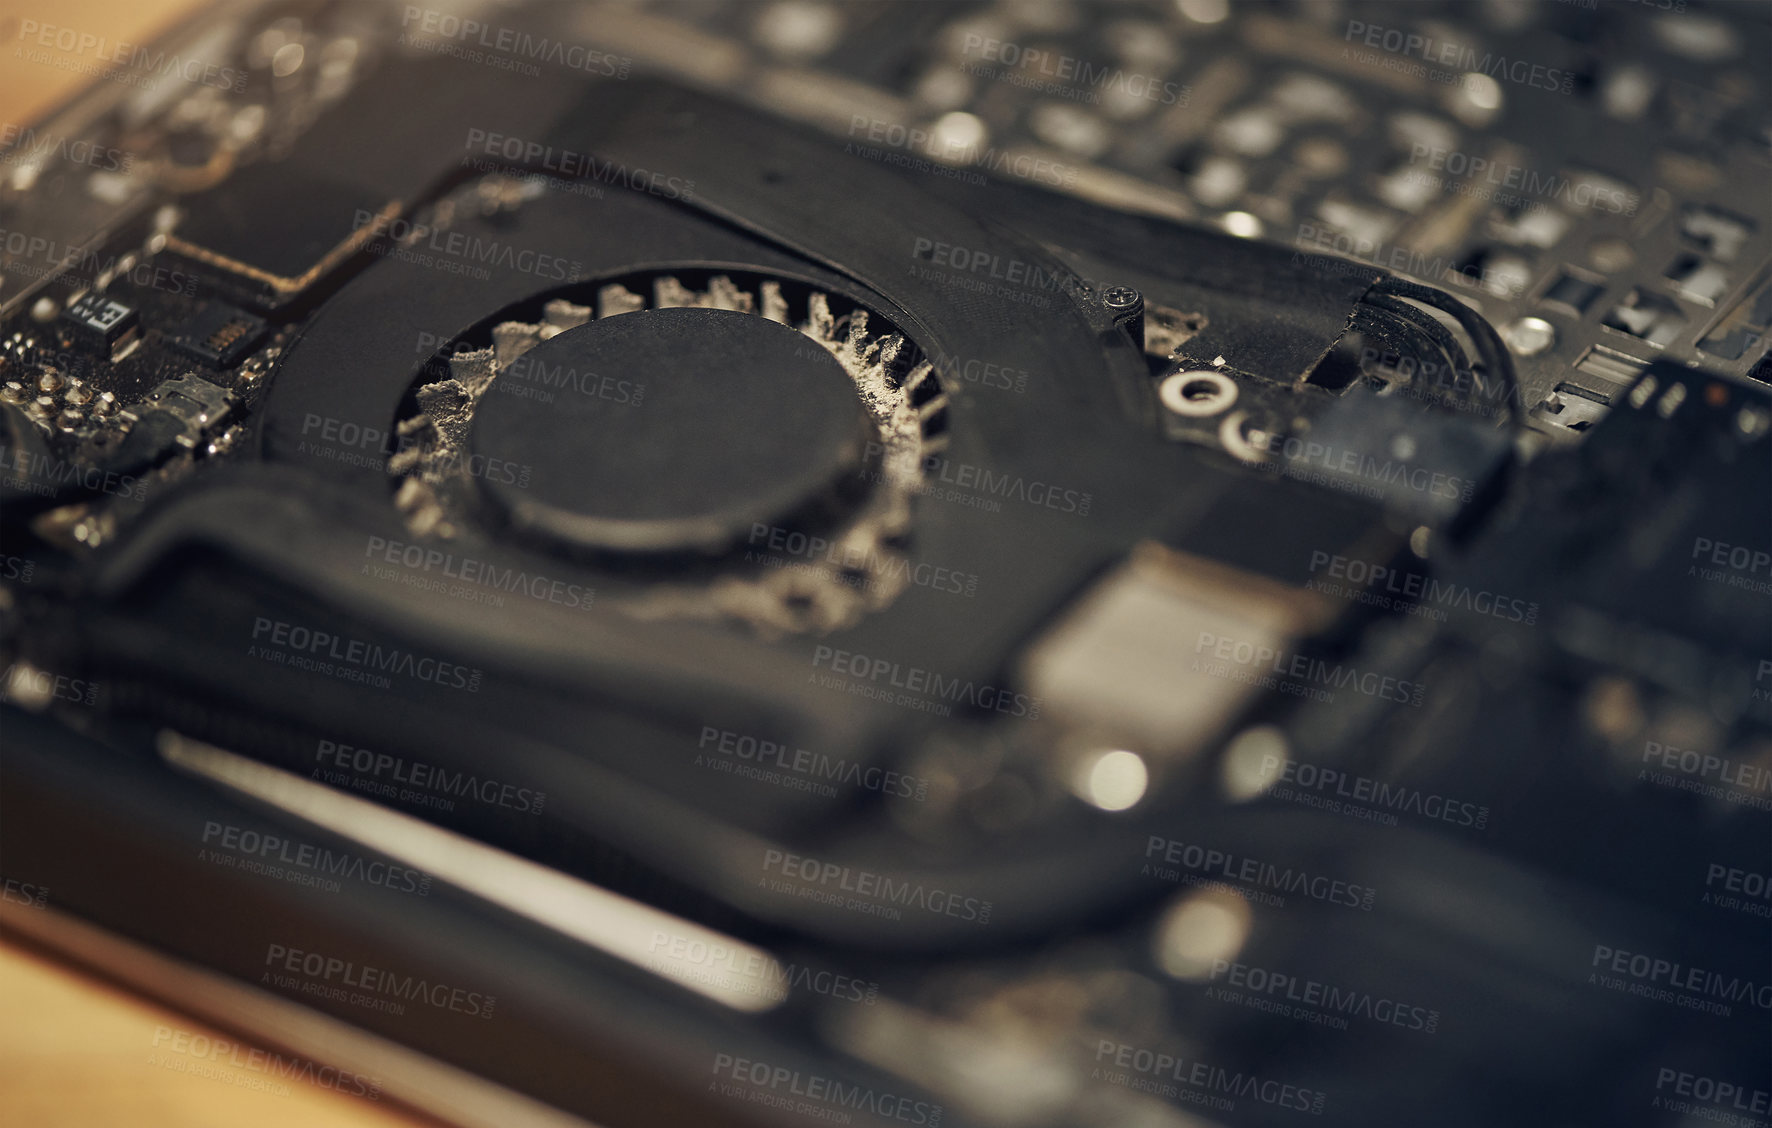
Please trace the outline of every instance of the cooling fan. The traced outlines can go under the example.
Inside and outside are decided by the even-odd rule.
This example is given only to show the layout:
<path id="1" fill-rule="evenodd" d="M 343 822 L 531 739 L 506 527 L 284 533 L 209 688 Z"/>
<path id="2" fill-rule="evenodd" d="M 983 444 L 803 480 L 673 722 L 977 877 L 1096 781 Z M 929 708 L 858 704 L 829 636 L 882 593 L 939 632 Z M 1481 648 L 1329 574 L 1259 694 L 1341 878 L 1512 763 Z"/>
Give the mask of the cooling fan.
<path id="1" fill-rule="evenodd" d="M 925 460 L 941 449 L 946 401 L 932 365 L 895 325 L 876 312 L 800 280 L 765 273 L 658 268 L 563 288 L 506 310 L 445 345 L 425 367 L 399 421 L 388 469 L 399 483 L 394 497 L 414 536 L 450 540 L 471 524 L 595 565 L 647 567 L 670 576 L 625 602 L 639 616 L 732 617 L 772 630 L 831 630 L 887 605 L 906 584 L 905 542 Z"/>
<path id="2" fill-rule="evenodd" d="M 889 647 L 976 619 L 948 661 L 982 679 L 1000 675 L 1007 647 L 1031 627 L 1012 594 L 1059 601 L 1102 562 L 1127 523 L 1162 521 L 1149 509 L 1106 516 L 1089 505 L 1142 472 L 1094 457 L 1100 442 L 1145 445 L 1150 401 L 1142 357 L 1102 292 L 1030 244 L 867 168 L 837 165 L 816 185 L 782 171 L 788 148 L 804 145 L 809 168 L 823 150 L 809 137 L 707 151 L 705 136 L 752 136 L 748 117 L 677 91 L 635 85 L 588 94 L 583 111 L 563 115 L 548 144 L 630 168 L 675 169 L 694 197 L 591 183 L 583 191 L 535 190 L 555 181 L 527 167 L 457 169 L 450 188 L 328 299 L 284 354 L 255 434 L 262 461 L 328 484 L 327 496 L 364 508 L 362 529 L 318 517 L 337 563 L 302 565 L 317 585 L 355 587 L 364 544 L 394 539 L 596 589 L 597 607 L 632 624 L 735 625 L 754 638 L 865 631 Z M 928 259 L 935 244 L 964 246 L 981 262 L 1018 263 L 1046 285 L 1025 291 L 991 286 Z M 467 630 L 462 599 L 414 607 L 432 630 Z M 1034 375 L 1010 391 L 968 384 L 965 373 L 981 367 Z M 691 145 L 679 126 L 701 122 Z"/>

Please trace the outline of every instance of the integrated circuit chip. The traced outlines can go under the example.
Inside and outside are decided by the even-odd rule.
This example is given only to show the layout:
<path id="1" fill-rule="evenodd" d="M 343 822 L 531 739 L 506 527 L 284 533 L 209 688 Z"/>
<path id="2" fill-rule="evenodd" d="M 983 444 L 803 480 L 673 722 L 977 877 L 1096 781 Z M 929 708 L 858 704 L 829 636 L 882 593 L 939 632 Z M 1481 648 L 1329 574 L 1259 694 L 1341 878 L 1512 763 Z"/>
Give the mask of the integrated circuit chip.
<path id="1" fill-rule="evenodd" d="M 109 351 L 126 340 L 138 330 L 138 314 L 135 308 L 102 294 L 89 292 L 67 306 L 61 314 L 61 321 L 69 327 L 77 343 L 96 351 Z"/>

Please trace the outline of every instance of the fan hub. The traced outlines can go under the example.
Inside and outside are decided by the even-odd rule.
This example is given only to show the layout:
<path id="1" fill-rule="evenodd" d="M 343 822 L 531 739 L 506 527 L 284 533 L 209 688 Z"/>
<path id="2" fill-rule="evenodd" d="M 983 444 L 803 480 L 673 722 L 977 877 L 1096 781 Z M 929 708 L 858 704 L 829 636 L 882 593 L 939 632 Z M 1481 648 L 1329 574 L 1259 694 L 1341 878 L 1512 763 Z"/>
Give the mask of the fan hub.
<path id="1" fill-rule="evenodd" d="M 653 552 L 721 550 L 746 536 L 754 525 L 795 522 L 863 489 L 861 470 L 874 430 L 851 377 L 828 351 L 792 328 L 753 314 L 718 309 L 666 308 L 608 317 L 569 329 L 534 347 L 500 372 L 476 409 L 469 442 L 482 492 L 515 530 L 567 548 Z"/>

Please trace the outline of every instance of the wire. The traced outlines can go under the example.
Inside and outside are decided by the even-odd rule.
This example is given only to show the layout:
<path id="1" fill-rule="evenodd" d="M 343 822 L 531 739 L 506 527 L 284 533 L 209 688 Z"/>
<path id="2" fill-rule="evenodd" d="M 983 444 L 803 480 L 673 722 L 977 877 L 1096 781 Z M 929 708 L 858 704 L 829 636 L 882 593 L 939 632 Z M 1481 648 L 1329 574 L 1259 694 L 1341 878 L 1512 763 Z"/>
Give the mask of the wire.
<path id="1" fill-rule="evenodd" d="M 1507 408 L 1509 422 L 1516 431 L 1523 427 L 1518 379 L 1507 349 L 1492 325 L 1472 308 L 1449 293 L 1397 278 L 1384 278 L 1373 285 L 1367 293 L 1418 302 L 1451 315 L 1471 339 L 1483 368 L 1497 377 Z"/>
<path id="2" fill-rule="evenodd" d="M 1472 371 L 1468 356 L 1453 334 L 1437 320 L 1424 314 L 1416 307 L 1400 299 L 1381 294 L 1372 294 L 1361 300 L 1367 307 L 1386 311 L 1423 333 L 1438 347 L 1451 365 L 1455 375 L 1471 375 Z"/>
<path id="3" fill-rule="evenodd" d="M 1420 311 L 1405 303 L 1397 302 L 1411 313 L 1407 316 L 1372 302 L 1363 301 L 1356 311 L 1353 327 L 1370 340 L 1382 343 L 1385 351 L 1394 353 L 1399 362 L 1399 371 L 1403 360 L 1412 359 L 1416 361 L 1415 371 L 1409 374 L 1410 383 L 1416 382 L 1436 352 L 1444 354 L 1444 342 L 1432 339 L 1421 322 Z M 1444 356 L 1444 363 L 1456 367 L 1457 363 L 1451 356 Z"/>

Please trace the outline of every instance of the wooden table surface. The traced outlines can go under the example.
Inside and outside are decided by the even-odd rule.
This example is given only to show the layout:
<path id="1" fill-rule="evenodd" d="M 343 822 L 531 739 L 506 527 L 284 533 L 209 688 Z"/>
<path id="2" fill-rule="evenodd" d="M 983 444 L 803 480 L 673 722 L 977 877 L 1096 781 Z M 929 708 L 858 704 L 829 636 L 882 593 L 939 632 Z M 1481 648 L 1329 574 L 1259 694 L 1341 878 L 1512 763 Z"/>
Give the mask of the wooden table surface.
<path id="1" fill-rule="evenodd" d="M 283 1081 L 255 1063 L 250 1044 L 6 940 L 0 940 L 0 1123 L 33 1128 L 435 1128 L 435 1122 L 293 1077 Z"/>

